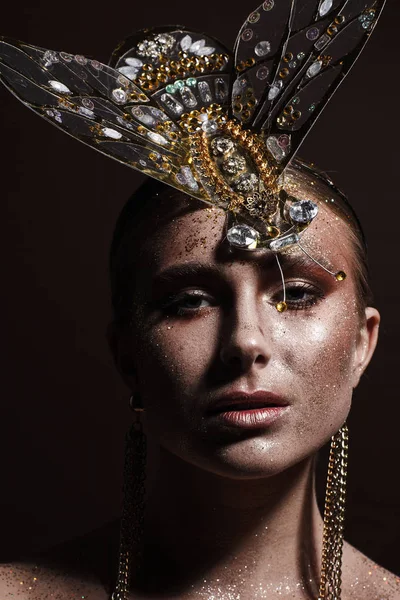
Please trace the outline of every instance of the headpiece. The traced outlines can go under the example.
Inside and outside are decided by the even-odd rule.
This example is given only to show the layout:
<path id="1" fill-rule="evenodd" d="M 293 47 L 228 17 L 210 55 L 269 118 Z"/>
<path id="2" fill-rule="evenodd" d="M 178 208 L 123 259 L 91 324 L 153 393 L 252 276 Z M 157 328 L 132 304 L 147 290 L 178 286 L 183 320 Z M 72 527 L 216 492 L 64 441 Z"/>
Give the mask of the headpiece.
<path id="1" fill-rule="evenodd" d="M 318 207 L 311 199 L 293 197 L 283 190 L 282 175 L 313 124 L 363 48 L 382 10 L 385 0 L 265 0 L 246 20 L 240 29 L 233 54 L 214 38 L 178 26 L 142 30 L 122 42 L 113 53 L 109 65 L 78 55 L 44 49 L 0 38 L 0 74 L 2 82 L 28 107 L 61 129 L 100 152 L 209 204 L 224 209 L 231 218 L 226 237 L 231 245 L 248 251 L 265 246 L 277 254 L 290 245 L 299 244 L 301 233 L 317 215 Z M 332 272 L 338 281 L 345 278 L 345 272 Z"/>

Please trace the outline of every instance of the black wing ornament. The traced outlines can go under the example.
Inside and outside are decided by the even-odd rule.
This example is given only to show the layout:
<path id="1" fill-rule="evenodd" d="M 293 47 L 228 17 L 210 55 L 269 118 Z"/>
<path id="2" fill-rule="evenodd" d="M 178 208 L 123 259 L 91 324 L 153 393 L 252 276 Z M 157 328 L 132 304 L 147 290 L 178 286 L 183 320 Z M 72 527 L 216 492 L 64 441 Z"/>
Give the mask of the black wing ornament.
<path id="1" fill-rule="evenodd" d="M 267 247 L 276 252 L 298 241 L 301 233 L 317 214 L 317 206 L 309 200 L 289 197 L 279 188 L 281 175 L 324 107 L 353 64 L 367 40 L 382 10 L 385 0 L 265 0 L 246 20 L 239 32 L 233 55 L 214 38 L 178 27 L 160 28 L 141 31 L 121 43 L 113 53 L 109 65 L 78 55 L 44 49 L 0 37 L 0 77 L 5 86 L 26 105 L 48 121 L 98 151 L 207 203 L 223 208 L 239 223 L 230 228 L 227 238 L 231 244 L 244 249 Z"/>

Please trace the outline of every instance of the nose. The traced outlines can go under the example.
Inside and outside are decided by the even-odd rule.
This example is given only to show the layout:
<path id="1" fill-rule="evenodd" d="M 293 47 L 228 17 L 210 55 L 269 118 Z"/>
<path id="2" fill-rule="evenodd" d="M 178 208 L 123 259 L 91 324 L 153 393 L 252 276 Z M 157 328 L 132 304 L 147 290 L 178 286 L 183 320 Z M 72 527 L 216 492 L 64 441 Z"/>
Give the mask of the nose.
<path id="1" fill-rule="evenodd" d="M 255 368 L 264 368 L 269 362 L 271 355 L 271 346 L 270 341 L 266 335 L 267 324 L 265 317 L 263 320 L 262 307 L 253 299 L 243 299 L 241 304 L 235 306 L 225 323 L 220 350 L 220 357 L 224 365 L 241 372 L 245 372 Z"/>

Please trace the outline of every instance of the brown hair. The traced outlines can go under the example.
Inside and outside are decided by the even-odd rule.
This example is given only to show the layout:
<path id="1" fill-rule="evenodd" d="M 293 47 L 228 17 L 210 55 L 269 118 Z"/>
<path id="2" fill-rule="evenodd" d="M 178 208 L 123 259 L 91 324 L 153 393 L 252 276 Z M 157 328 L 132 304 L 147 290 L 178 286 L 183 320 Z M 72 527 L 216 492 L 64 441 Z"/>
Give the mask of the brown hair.
<path id="1" fill-rule="evenodd" d="M 155 221 L 155 201 L 167 200 L 173 206 L 174 198 L 187 198 L 191 207 L 206 205 L 155 179 L 148 178 L 133 194 L 124 207 L 117 221 L 110 250 L 110 274 L 112 307 L 115 324 L 126 325 L 132 321 L 132 302 L 135 286 L 135 272 L 139 268 L 140 258 L 135 240 L 140 230 L 142 234 L 144 224 L 151 219 Z M 285 170 L 282 184 L 295 184 L 305 195 L 309 194 L 327 205 L 331 210 L 347 223 L 353 252 L 353 264 L 357 293 L 357 302 L 361 317 L 364 313 L 365 307 L 372 304 L 372 296 L 365 237 L 360 222 L 345 196 L 324 173 L 296 158 Z"/>

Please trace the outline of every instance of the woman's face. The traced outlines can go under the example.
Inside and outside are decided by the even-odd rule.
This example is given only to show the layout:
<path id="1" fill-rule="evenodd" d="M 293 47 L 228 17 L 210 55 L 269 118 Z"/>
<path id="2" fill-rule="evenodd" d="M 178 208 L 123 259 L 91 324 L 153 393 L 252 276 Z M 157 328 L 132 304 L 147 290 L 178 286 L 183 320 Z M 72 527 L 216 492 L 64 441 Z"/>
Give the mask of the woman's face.
<path id="1" fill-rule="evenodd" d="M 125 337 L 123 348 L 133 362 L 136 375 L 129 380 L 133 390 L 138 392 L 144 405 L 147 433 L 164 448 L 198 467 L 232 478 L 257 478 L 277 473 L 315 452 L 339 429 L 348 415 L 353 390 L 373 351 L 379 319 L 376 309 L 367 309 L 367 319 L 361 319 L 356 303 L 352 249 L 346 224 L 326 207 L 321 205 L 319 215 L 302 236 L 302 245 L 317 259 L 332 271 L 344 270 L 349 276 L 341 283 L 314 263 L 297 247 L 280 257 L 286 284 L 287 312 L 277 312 L 276 305 L 284 297 L 279 269 L 273 252 L 265 249 L 249 252 L 232 249 L 226 241 L 225 213 L 218 209 L 194 209 L 167 220 L 141 243 L 141 268 L 134 298 L 134 327 Z M 238 397 L 260 391 L 270 393 L 269 402 L 285 404 L 277 418 L 268 424 L 250 429 L 230 423 L 210 412 L 211 405 L 225 396 Z"/>

